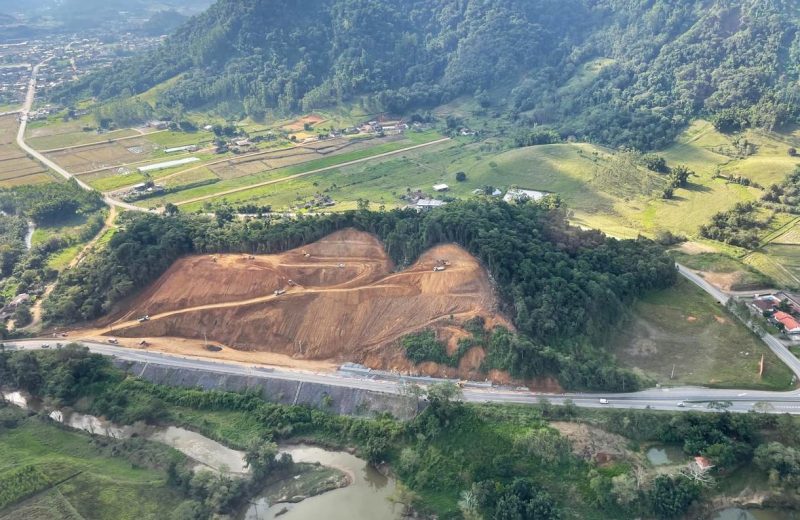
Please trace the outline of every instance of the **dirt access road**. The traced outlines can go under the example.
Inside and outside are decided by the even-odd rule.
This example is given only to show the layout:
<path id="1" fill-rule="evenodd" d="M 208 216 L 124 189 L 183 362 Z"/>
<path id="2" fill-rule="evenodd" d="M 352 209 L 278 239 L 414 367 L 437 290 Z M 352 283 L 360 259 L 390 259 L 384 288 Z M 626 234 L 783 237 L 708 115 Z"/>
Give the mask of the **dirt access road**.
<path id="1" fill-rule="evenodd" d="M 412 332 L 432 327 L 453 352 L 459 339 L 469 335 L 460 328 L 464 321 L 480 315 L 490 324 L 512 325 L 497 312 L 498 303 L 486 272 L 470 254 L 455 245 L 440 245 L 423 254 L 414 265 L 397 273 L 377 238 L 354 230 L 343 230 L 315 243 L 278 255 L 207 255 L 182 258 L 126 308 L 107 318 L 100 327 L 70 332 L 70 337 L 102 339 L 113 335 L 122 341 L 143 339 L 158 348 L 167 348 L 165 338 L 183 338 L 204 356 L 227 360 L 232 351 L 256 354 L 273 353 L 301 361 L 325 362 L 332 365 L 344 361 L 364 362 L 376 367 L 401 370 L 413 369 L 396 340 Z M 469 359 L 465 370 L 476 370 L 483 358 L 482 348 L 463 359 Z M 212 353 L 202 347 L 207 339 L 226 348 Z M 446 269 L 434 272 L 437 265 Z M 183 342 L 182 352 L 190 345 Z M 148 314 L 146 322 L 138 320 Z"/>

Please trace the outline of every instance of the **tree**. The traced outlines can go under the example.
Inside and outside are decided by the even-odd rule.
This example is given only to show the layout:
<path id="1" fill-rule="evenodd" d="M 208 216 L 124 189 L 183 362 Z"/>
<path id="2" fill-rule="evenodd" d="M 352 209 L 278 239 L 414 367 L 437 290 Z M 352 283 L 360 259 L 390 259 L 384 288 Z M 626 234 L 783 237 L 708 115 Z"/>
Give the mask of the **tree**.
<path id="1" fill-rule="evenodd" d="M 245 461 L 256 479 L 262 479 L 267 476 L 276 466 L 291 464 L 291 456 L 287 459 L 282 458 L 275 460 L 279 451 L 276 443 L 269 441 L 262 441 L 256 440 L 250 445 L 245 454 Z"/>
<path id="2" fill-rule="evenodd" d="M 622 474 L 611 477 L 611 493 L 618 504 L 622 506 L 626 506 L 634 502 L 638 497 L 638 488 L 636 480 L 633 476 L 627 473 Z"/>
<path id="3" fill-rule="evenodd" d="M 217 207 L 214 212 L 215 214 L 216 220 L 219 226 L 223 226 L 225 223 L 233 221 L 235 217 L 235 214 L 233 209 L 230 205 L 226 204 L 222 204 Z"/>
<path id="4" fill-rule="evenodd" d="M 169 202 L 165 204 L 164 209 L 164 214 L 168 216 L 173 216 L 179 213 L 179 211 L 178 207 L 174 204 L 170 202 Z"/>
<path id="5" fill-rule="evenodd" d="M 43 382 L 43 378 L 37 356 L 33 352 L 25 351 L 12 356 L 9 365 L 9 369 L 14 375 L 14 380 L 17 387 L 32 394 L 38 394 Z"/>
<path id="6" fill-rule="evenodd" d="M 796 148 L 792 147 L 791 146 L 788 150 L 788 155 L 792 157 L 793 157 L 797 156 L 797 152 Z"/>
<path id="7" fill-rule="evenodd" d="M 659 475 L 653 482 L 653 486 L 649 493 L 650 502 L 654 513 L 660 518 L 666 519 L 679 517 L 685 513 L 693 501 L 699 496 L 700 492 L 699 487 L 693 482 L 682 476 L 677 476 Z"/>
<path id="8" fill-rule="evenodd" d="M 466 173 L 462 171 L 458 171 L 455 175 L 457 182 L 465 182 L 467 179 Z"/>

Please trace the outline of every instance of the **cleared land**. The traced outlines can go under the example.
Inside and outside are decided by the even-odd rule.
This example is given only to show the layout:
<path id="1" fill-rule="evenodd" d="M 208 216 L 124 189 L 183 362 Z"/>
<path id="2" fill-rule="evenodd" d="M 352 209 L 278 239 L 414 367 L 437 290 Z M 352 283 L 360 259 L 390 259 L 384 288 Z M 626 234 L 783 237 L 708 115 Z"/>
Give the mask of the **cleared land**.
<path id="1" fill-rule="evenodd" d="M 727 255 L 716 252 L 694 252 L 688 253 L 683 250 L 672 252 L 673 257 L 680 263 L 700 273 L 709 283 L 726 292 L 735 291 L 748 291 L 768 289 L 776 286 L 774 281 L 761 272 L 739 260 Z"/>
<path id="2" fill-rule="evenodd" d="M 10 187 L 23 184 L 36 184 L 54 181 L 40 163 L 28 157 L 16 144 L 16 137 L 18 126 L 15 115 L 0 117 L 0 187 Z"/>
<path id="3" fill-rule="evenodd" d="M 111 334 L 122 337 L 172 337 L 213 340 L 236 350 L 284 354 L 299 359 L 326 361 L 357 361 L 374 367 L 413 370 L 396 341 L 404 335 L 430 327 L 435 329 L 440 339 L 455 342 L 462 335 L 460 323 L 475 316 L 484 316 L 490 324 L 508 322 L 496 312 L 498 304 L 487 274 L 476 259 L 457 246 L 442 245 L 429 250 L 411 268 L 395 273 L 380 241 L 368 234 L 352 230 L 344 230 L 303 248 L 276 255 L 245 255 L 193 256 L 178 261 L 108 326 L 94 331 L 77 331 L 78 335 Z M 476 370 L 483 358 L 480 347 L 463 358 L 459 373 L 466 374 Z M 451 262 L 445 271 L 434 273 L 433 268 L 441 258 Z M 135 318 L 149 314 L 150 321 L 138 323 Z M 438 367 L 426 366 L 425 371 L 438 373 Z M 285 290 L 286 294 L 274 295 L 275 290 Z"/>
<path id="4" fill-rule="evenodd" d="M 612 341 L 615 348 L 617 362 L 633 369 L 663 385 L 689 385 L 780 390 L 791 389 L 792 373 L 758 338 L 725 310 L 688 281 L 681 279 L 675 287 L 654 293 L 644 298 L 633 307 L 629 322 Z M 758 376 L 759 364 L 762 354 L 765 358 L 764 378 Z M 674 378 L 671 378 L 673 363 L 675 367 Z"/>

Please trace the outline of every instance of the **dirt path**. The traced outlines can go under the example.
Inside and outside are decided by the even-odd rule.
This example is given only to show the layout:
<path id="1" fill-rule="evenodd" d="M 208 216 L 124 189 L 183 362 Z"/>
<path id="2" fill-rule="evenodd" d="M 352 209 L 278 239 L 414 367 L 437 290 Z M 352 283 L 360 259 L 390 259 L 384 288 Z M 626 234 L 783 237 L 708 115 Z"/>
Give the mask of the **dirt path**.
<path id="1" fill-rule="evenodd" d="M 68 265 L 66 269 L 71 269 L 80 263 L 100 238 L 111 228 L 116 217 L 116 206 L 110 206 L 109 212 L 103 226 L 95 236 L 88 242 Z M 56 281 L 46 286 L 44 292 L 31 309 L 32 319 L 31 323 L 23 329 L 26 330 L 34 330 L 39 327 L 42 321 L 42 306 L 43 302 L 51 293 L 55 287 Z"/>
<path id="2" fill-rule="evenodd" d="M 368 161 L 391 156 L 417 149 L 435 145 L 450 141 L 450 138 L 444 138 L 430 142 L 376 155 L 334 165 L 284 177 L 250 185 L 232 189 L 179 202 L 175 205 L 180 206 L 205 200 L 220 197 L 269 185 L 280 183 L 299 178 L 335 169 L 362 163 Z"/>

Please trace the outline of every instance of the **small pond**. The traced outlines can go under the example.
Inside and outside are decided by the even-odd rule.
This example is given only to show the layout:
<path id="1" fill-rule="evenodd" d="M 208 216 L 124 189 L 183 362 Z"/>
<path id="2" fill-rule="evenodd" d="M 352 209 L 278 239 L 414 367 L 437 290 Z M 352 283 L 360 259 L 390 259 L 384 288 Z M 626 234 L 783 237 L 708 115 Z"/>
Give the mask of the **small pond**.
<path id="1" fill-rule="evenodd" d="M 710 520 L 795 520 L 800 519 L 800 514 L 793 512 L 785 512 L 768 509 L 750 509 L 729 508 L 715 513 Z"/>
<path id="2" fill-rule="evenodd" d="M 687 457 L 679 447 L 673 446 L 656 446 L 652 447 L 646 452 L 646 456 L 650 463 L 656 466 L 675 464 L 679 464 L 688 461 Z"/>

